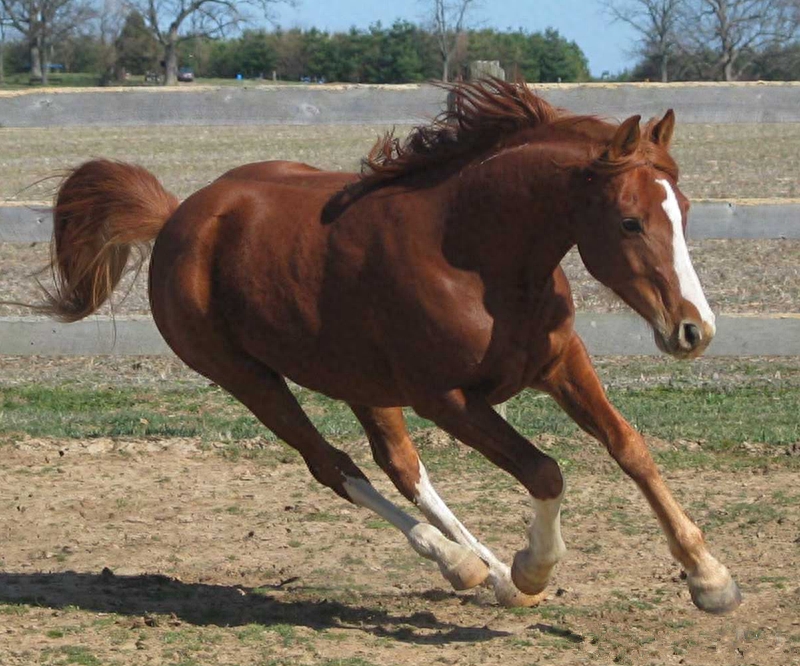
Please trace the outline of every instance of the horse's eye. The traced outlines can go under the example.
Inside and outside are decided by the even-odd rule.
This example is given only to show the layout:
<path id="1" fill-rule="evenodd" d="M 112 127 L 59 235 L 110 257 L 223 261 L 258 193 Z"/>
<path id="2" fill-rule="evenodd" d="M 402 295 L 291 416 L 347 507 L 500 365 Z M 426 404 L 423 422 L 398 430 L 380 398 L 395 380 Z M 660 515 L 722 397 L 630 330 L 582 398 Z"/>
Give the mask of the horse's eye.
<path id="1" fill-rule="evenodd" d="M 643 227 L 641 221 L 637 218 L 625 218 L 622 222 L 622 226 L 625 231 L 631 233 L 643 233 Z"/>

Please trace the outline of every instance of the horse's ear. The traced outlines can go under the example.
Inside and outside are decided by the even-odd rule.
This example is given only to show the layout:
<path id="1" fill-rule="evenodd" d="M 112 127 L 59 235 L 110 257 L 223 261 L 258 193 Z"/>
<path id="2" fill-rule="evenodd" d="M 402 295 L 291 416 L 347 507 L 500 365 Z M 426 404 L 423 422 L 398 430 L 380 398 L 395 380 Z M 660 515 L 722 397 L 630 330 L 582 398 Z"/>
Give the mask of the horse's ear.
<path id="1" fill-rule="evenodd" d="M 673 134 L 675 122 L 675 115 L 673 110 L 669 109 L 661 120 L 652 127 L 650 135 L 651 141 L 667 150 L 669 147 Z"/>
<path id="2" fill-rule="evenodd" d="M 630 117 L 621 124 L 616 131 L 608 150 L 608 157 L 613 160 L 625 157 L 631 154 L 637 149 L 641 137 L 639 125 L 641 118 L 640 114 Z"/>

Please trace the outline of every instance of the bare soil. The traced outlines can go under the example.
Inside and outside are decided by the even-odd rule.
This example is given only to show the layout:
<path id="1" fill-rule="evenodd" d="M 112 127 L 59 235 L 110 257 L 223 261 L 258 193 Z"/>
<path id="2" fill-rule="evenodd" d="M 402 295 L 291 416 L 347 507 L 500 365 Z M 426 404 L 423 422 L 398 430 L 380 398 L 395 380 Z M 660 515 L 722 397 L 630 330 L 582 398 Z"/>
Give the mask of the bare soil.
<path id="1" fill-rule="evenodd" d="M 680 471 L 667 474 L 676 494 L 705 529 L 712 549 L 735 573 L 746 599 L 733 616 L 707 616 L 692 607 L 679 567 L 670 560 L 662 534 L 638 492 L 597 449 L 582 438 L 573 442 L 586 463 L 569 473 L 563 532 L 570 550 L 552 581 L 550 598 L 536 609 L 508 610 L 498 607 L 487 589 L 452 593 L 432 564 L 416 557 L 399 534 L 369 513 L 349 505 L 315 483 L 296 457 L 278 444 L 252 441 L 258 459 L 225 460 L 211 447 L 192 440 L 85 441 L 24 440 L 4 443 L 0 468 L 0 535 L 0 662 L 5 666 L 43 664 L 432 664 L 752 664 L 776 666 L 800 665 L 800 500 L 795 477 L 779 462 L 736 471 Z M 529 508 L 525 493 L 492 468 L 474 469 L 468 454 L 453 448 L 429 464 L 432 477 L 457 514 L 507 562 L 522 544 Z M 384 492 L 398 497 L 366 457 L 366 442 L 346 445 Z"/>

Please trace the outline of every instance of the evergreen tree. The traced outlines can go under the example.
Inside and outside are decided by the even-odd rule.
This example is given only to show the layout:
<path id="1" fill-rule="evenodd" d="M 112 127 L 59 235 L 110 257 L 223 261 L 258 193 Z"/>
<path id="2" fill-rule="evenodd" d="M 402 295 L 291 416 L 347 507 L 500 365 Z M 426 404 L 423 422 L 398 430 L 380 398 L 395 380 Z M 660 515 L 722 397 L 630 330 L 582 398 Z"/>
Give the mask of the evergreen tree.
<path id="1" fill-rule="evenodd" d="M 159 67 L 160 47 L 158 41 L 147 26 L 141 13 L 134 10 L 128 14 L 119 36 L 115 42 L 117 53 L 117 66 L 131 74 L 142 75 L 150 71 L 157 71 Z"/>

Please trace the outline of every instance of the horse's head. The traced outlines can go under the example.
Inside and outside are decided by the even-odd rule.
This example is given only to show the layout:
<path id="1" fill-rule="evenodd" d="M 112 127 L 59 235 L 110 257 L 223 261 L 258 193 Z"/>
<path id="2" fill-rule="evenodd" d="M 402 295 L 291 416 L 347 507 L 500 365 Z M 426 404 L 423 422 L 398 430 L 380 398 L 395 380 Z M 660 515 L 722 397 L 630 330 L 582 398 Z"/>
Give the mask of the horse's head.
<path id="1" fill-rule="evenodd" d="M 690 259 L 685 240 L 685 232 L 689 203 L 677 186 L 677 170 L 667 152 L 674 125 L 674 115 L 670 109 L 661 121 L 648 125 L 643 136 L 639 126 L 640 116 L 629 118 L 618 127 L 605 153 L 580 175 L 586 197 L 578 197 L 583 204 L 576 220 L 578 248 L 586 267 L 593 276 L 616 293 L 652 326 L 658 348 L 678 358 L 696 357 L 703 352 L 715 334 L 715 317 L 710 309 Z"/>

